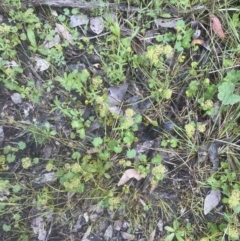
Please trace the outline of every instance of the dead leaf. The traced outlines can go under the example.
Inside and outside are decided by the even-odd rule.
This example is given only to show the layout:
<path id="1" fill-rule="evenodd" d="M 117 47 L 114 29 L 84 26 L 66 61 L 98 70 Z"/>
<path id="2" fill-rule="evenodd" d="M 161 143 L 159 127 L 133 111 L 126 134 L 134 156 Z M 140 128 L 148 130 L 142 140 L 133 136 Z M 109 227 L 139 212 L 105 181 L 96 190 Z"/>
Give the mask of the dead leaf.
<path id="1" fill-rule="evenodd" d="M 102 32 L 104 29 L 103 21 L 102 17 L 94 17 L 96 18 L 92 18 L 90 21 L 90 28 L 94 33 L 98 35 L 98 34 L 102 33 Z"/>
<path id="2" fill-rule="evenodd" d="M 136 54 L 141 55 L 145 52 L 144 51 L 145 47 L 143 42 L 139 39 L 137 37 L 135 38 L 131 41 L 132 50 L 133 49 Z"/>
<path id="3" fill-rule="evenodd" d="M 86 238 L 90 235 L 92 227 L 90 226 L 89 226 L 86 231 L 81 241 L 85 241 L 89 239 Z"/>
<path id="4" fill-rule="evenodd" d="M 69 41 L 70 44 L 73 44 L 73 40 L 71 34 L 69 32 L 63 25 L 57 23 L 55 24 L 56 26 L 56 30 L 57 30 L 59 34 L 61 34 L 64 39 L 68 41 Z"/>
<path id="5" fill-rule="evenodd" d="M 34 66 L 34 70 L 37 71 L 42 71 L 40 72 L 47 70 L 50 66 L 49 62 L 46 60 L 41 58 L 35 57 L 34 60 L 36 61 L 36 65 Z"/>
<path id="6" fill-rule="evenodd" d="M 108 93 L 109 105 L 112 106 L 117 106 L 121 105 L 121 103 L 123 100 L 127 91 L 128 87 L 128 83 L 124 83 L 124 84 L 117 86 L 113 86 L 108 88 L 109 94 Z"/>
<path id="7" fill-rule="evenodd" d="M 96 63 L 91 65 L 97 69 L 102 69 L 102 67 L 100 63 Z"/>
<path id="8" fill-rule="evenodd" d="M 179 18 L 169 19 L 161 18 L 157 18 L 159 19 L 155 19 L 154 21 L 157 27 L 171 28 L 175 28 L 176 30 L 177 25 L 177 21 L 181 19 Z"/>
<path id="9" fill-rule="evenodd" d="M 56 181 L 57 180 L 57 176 L 55 172 L 51 172 L 43 174 L 34 181 L 34 184 L 41 185 L 48 183 L 51 183 Z"/>
<path id="10" fill-rule="evenodd" d="M 113 234 L 113 226 L 111 225 L 109 225 L 104 234 L 104 240 L 108 241 L 109 240 L 112 238 Z"/>
<path id="11" fill-rule="evenodd" d="M 208 41 L 205 41 L 201 39 L 193 39 L 192 44 L 193 45 L 200 45 L 204 47 L 205 49 L 210 51 L 211 50 L 209 46 Z"/>
<path id="12" fill-rule="evenodd" d="M 163 232 L 163 223 L 162 219 L 159 219 L 158 223 L 157 224 L 158 230 L 161 232 Z"/>
<path id="13" fill-rule="evenodd" d="M 122 221 L 120 220 L 116 220 L 114 223 L 114 228 L 116 231 L 120 231 L 122 226 Z"/>
<path id="14" fill-rule="evenodd" d="M 86 15 L 82 14 L 80 15 L 74 15 L 70 17 L 70 23 L 69 25 L 73 28 L 81 25 L 85 25 L 88 24 L 89 20 L 89 19 Z"/>
<path id="15" fill-rule="evenodd" d="M 218 205 L 221 199 L 221 191 L 219 190 L 211 190 L 211 191 L 206 197 L 204 203 L 204 215 L 206 215 L 214 208 Z"/>
<path id="16" fill-rule="evenodd" d="M 56 34 L 52 40 L 50 41 L 45 40 L 43 44 L 45 49 L 49 49 L 53 47 L 57 44 L 60 43 L 60 38 L 59 34 Z"/>
<path id="17" fill-rule="evenodd" d="M 18 67 L 19 65 L 13 60 L 11 61 L 6 61 L 5 67 L 6 66 L 8 68 L 14 67 Z"/>
<path id="18" fill-rule="evenodd" d="M 224 37 L 225 39 L 225 35 L 222 29 L 222 26 L 219 19 L 214 15 L 210 15 L 210 19 L 212 22 L 211 26 L 215 34 L 219 36 L 219 37 L 223 39 Z"/>
<path id="19" fill-rule="evenodd" d="M 156 228 L 151 232 L 151 233 L 149 237 L 148 241 L 154 241 L 155 240 Z"/>
<path id="20" fill-rule="evenodd" d="M 78 218 L 78 219 L 74 226 L 73 227 L 72 231 L 73 233 L 77 233 L 82 227 L 83 226 L 82 223 L 81 218 L 82 218 L 80 214 Z"/>
<path id="21" fill-rule="evenodd" d="M 38 217 L 34 219 L 33 219 L 31 224 L 31 228 L 32 228 L 34 233 L 38 235 L 38 240 L 41 241 L 45 240 L 47 233 L 46 229 L 45 231 L 46 224 L 43 218 L 42 217 Z"/>
<path id="22" fill-rule="evenodd" d="M 131 234 L 125 232 L 121 232 L 121 235 L 123 239 L 132 240 L 136 237 L 135 236 Z"/>
<path id="23" fill-rule="evenodd" d="M 197 31 L 196 29 L 193 35 L 193 39 L 198 39 L 201 35 L 201 30 L 197 29 Z"/>
<path id="24" fill-rule="evenodd" d="M 211 117 L 214 122 L 216 122 L 219 116 L 220 104 L 220 102 L 218 101 L 216 102 L 215 102 L 213 107 L 214 109 L 214 113 L 215 114 L 211 115 Z"/>
<path id="25" fill-rule="evenodd" d="M 0 191 L 0 201 L 2 201 L 7 200 L 9 195 L 10 195 L 10 193 L 8 189 L 4 189 Z"/>
<path id="26" fill-rule="evenodd" d="M 118 186 L 124 185 L 126 182 L 132 178 L 134 178 L 139 181 L 140 179 L 141 181 L 142 177 L 138 171 L 134 169 L 129 169 L 127 170 L 126 170 L 121 178 L 118 183 Z"/>
<path id="27" fill-rule="evenodd" d="M 3 142 L 5 136 L 4 133 L 3 126 L 0 126 L 0 145 L 2 141 Z"/>
<path id="28" fill-rule="evenodd" d="M 203 45 L 204 44 L 204 40 L 200 39 L 193 39 L 192 44 L 194 45 L 198 44 L 196 45 Z"/>

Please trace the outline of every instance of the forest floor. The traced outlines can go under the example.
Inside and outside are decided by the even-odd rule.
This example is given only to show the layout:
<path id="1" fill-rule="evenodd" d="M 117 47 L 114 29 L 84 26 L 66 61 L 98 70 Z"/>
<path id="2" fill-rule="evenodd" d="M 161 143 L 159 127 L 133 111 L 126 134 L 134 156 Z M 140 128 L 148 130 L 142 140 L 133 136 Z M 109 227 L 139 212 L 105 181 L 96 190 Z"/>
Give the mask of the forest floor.
<path id="1" fill-rule="evenodd" d="M 0 4 L 0 199 L 0 240 L 7 241 L 88 241 L 113 241 L 134 240 L 139 241 L 240 240 L 240 165 L 239 161 L 240 103 L 240 8 L 239 1 L 209 1 L 205 0 L 179 1 L 132 0 L 120 2 L 62 0 L 36 1 L 2 0 Z"/>

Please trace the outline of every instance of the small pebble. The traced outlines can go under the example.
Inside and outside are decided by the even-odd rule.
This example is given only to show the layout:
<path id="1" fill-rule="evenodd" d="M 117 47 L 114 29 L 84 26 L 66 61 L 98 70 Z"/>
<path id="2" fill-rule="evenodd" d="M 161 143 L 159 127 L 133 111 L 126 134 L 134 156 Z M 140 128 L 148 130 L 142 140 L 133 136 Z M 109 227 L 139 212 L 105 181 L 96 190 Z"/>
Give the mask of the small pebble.
<path id="1" fill-rule="evenodd" d="M 13 93 L 11 96 L 11 98 L 14 104 L 18 104 L 22 103 L 22 99 L 20 94 L 18 93 Z"/>
<path id="2" fill-rule="evenodd" d="M 114 228 L 116 231 L 120 231 L 122 225 L 122 221 L 120 220 L 116 220 L 114 223 Z"/>

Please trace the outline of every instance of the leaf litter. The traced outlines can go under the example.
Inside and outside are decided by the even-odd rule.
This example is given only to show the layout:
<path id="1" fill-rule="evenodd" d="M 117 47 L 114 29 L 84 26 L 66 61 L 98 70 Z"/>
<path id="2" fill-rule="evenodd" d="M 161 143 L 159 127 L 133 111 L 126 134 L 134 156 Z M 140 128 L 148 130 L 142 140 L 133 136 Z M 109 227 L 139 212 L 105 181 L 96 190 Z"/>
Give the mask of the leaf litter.
<path id="1" fill-rule="evenodd" d="M 122 186 L 123 185 L 131 179 L 133 178 L 139 181 L 140 179 L 141 181 L 142 177 L 138 171 L 134 169 L 129 169 L 125 171 L 118 183 L 118 186 Z"/>
<path id="2" fill-rule="evenodd" d="M 206 197 L 204 201 L 204 215 L 206 215 L 218 205 L 221 200 L 221 191 L 219 190 L 211 190 L 209 194 Z"/>

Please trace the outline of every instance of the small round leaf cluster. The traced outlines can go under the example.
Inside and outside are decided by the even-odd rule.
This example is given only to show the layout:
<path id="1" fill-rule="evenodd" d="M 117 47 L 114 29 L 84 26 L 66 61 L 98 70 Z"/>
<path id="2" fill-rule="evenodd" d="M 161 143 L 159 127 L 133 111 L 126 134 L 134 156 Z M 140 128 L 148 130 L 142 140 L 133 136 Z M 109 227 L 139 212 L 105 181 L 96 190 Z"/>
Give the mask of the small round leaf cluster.
<path id="1" fill-rule="evenodd" d="M 79 185 L 80 185 L 80 181 L 79 177 L 75 177 L 69 180 L 64 182 L 64 187 L 68 190 L 73 190 L 73 191 L 78 189 Z"/>
<path id="2" fill-rule="evenodd" d="M 103 117 L 105 117 L 107 114 L 109 110 L 109 106 L 108 108 L 107 103 L 106 104 L 103 96 L 97 96 L 96 98 L 96 102 L 98 105 L 98 109 L 97 107 L 100 116 Z"/>
<path id="3" fill-rule="evenodd" d="M 82 172 L 82 168 L 79 163 L 74 163 L 71 167 L 72 172 L 74 173 L 78 173 Z"/>
<path id="4" fill-rule="evenodd" d="M 37 196 L 37 201 L 38 205 L 46 205 L 48 202 L 48 198 L 49 200 L 48 195 L 49 195 L 47 191 L 48 190 L 44 190 L 42 193 Z"/>
<path id="5" fill-rule="evenodd" d="M 164 177 L 167 170 L 166 170 L 165 166 L 161 164 L 162 165 L 159 165 L 153 168 L 152 171 L 153 177 L 151 181 L 151 185 L 154 186 L 156 186 L 159 181 L 163 180 Z"/>
<path id="6" fill-rule="evenodd" d="M 125 113 L 125 117 L 123 123 L 122 122 L 121 126 L 123 129 L 127 129 L 131 127 L 134 123 L 134 116 L 135 112 L 131 109 L 130 108 L 126 109 Z"/>
<path id="7" fill-rule="evenodd" d="M 240 190 L 238 190 L 234 189 L 231 194 L 228 200 L 228 203 L 230 208 L 234 208 L 239 205 L 240 205 Z"/>
<path id="8" fill-rule="evenodd" d="M 186 133 L 189 138 L 193 137 L 195 133 L 195 125 L 192 123 L 187 124 L 185 125 L 185 129 Z"/>
<path id="9" fill-rule="evenodd" d="M 152 64 L 156 65 L 158 62 L 161 55 L 166 55 L 167 57 L 171 55 L 172 51 L 172 47 L 169 45 L 164 46 L 162 45 L 156 45 L 152 47 L 149 47 L 147 52 L 146 56 L 152 63 Z"/>
<path id="10" fill-rule="evenodd" d="M 197 129 L 200 133 L 204 133 L 206 130 L 206 125 L 204 124 L 197 124 Z"/>
<path id="11" fill-rule="evenodd" d="M 97 90 L 100 86 L 101 88 L 102 82 L 102 80 L 100 76 L 97 76 L 93 78 L 92 81 L 92 85 L 94 90 Z"/>
<path id="12" fill-rule="evenodd" d="M 159 165 L 157 166 L 152 169 L 152 172 L 153 176 L 160 176 L 161 174 L 163 180 L 163 176 L 166 171 L 166 169 L 163 165 Z"/>
<path id="13" fill-rule="evenodd" d="M 5 171 L 9 169 L 9 168 L 6 164 L 6 159 L 4 155 L 0 155 L 0 171 Z"/>
<path id="14" fill-rule="evenodd" d="M 194 122 L 190 122 L 189 124 L 186 124 L 184 128 L 185 128 L 185 131 L 188 137 L 191 138 L 194 136 L 196 130 L 197 130 L 201 133 L 205 132 L 206 130 L 206 125 L 204 124 L 199 123 L 195 124 Z"/>
<path id="15" fill-rule="evenodd" d="M 207 100 L 201 104 L 201 108 L 206 111 L 207 110 L 211 109 L 213 106 L 213 101 L 211 100 Z"/>
<path id="16" fill-rule="evenodd" d="M 131 161 L 127 161 L 123 159 L 121 159 L 120 161 L 119 159 L 119 164 L 123 166 L 124 167 L 128 167 L 132 165 Z"/>
<path id="17" fill-rule="evenodd" d="M 21 160 L 22 162 L 22 167 L 25 169 L 27 169 L 32 166 L 32 162 L 31 158 L 27 157 L 26 157 Z"/>
<path id="18" fill-rule="evenodd" d="M 46 170 L 49 172 L 55 169 L 56 169 L 56 168 L 52 162 L 48 162 L 46 166 Z"/>
<path id="19" fill-rule="evenodd" d="M 229 236 L 231 239 L 232 240 L 240 240 L 238 239 L 239 237 L 238 231 L 237 227 L 229 226 L 228 228 L 228 232 L 227 232 Z"/>
<path id="20" fill-rule="evenodd" d="M 1 192 L 7 188 L 9 187 L 9 181 L 7 180 L 0 180 L 0 190 Z"/>
<path id="21" fill-rule="evenodd" d="M 10 31 L 11 30 L 10 26 L 3 24 L 4 25 L 0 25 L 0 33 L 3 34 L 7 35 Z"/>
<path id="22" fill-rule="evenodd" d="M 113 210 L 117 208 L 115 207 L 118 207 L 121 201 L 122 200 L 118 197 L 111 197 L 109 200 L 110 210 Z"/>
<path id="23" fill-rule="evenodd" d="M 166 100 L 171 99 L 172 95 L 172 90 L 171 89 L 167 89 L 168 90 L 165 90 L 164 95 L 165 99 L 168 99 Z"/>
<path id="24" fill-rule="evenodd" d="M 132 109 L 128 108 L 127 110 L 126 108 L 125 115 L 126 117 L 131 118 L 133 117 L 135 113 Z"/>

